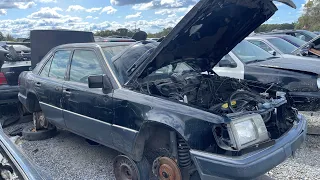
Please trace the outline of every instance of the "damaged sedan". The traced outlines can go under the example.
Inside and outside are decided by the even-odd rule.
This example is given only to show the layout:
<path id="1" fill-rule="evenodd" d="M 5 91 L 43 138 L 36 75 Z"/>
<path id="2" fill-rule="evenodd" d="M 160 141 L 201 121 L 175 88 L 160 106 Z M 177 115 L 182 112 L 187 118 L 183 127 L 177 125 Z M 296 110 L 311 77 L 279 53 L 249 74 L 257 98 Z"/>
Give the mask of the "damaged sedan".
<path id="1" fill-rule="evenodd" d="M 116 157 L 113 163 L 115 177 L 120 180 L 127 179 L 147 180 L 152 178 L 181 180 L 190 179 L 213 179 L 217 177 L 233 179 L 248 179 L 260 176 L 276 166 L 292 155 L 306 139 L 306 120 L 288 103 L 286 93 L 269 86 L 256 86 L 250 82 L 226 77 L 220 77 L 211 70 L 231 49 L 261 24 L 273 15 L 277 9 L 273 2 L 268 0 L 229 1 L 213 0 L 201 0 L 181 21 L 160 44 L 153 41 L 141 41 L 124 48 L 121 44 L 108 45 L 100 43 L 69 44 L 56 47 L 48 53 L 32 72 L 23 72 L 19 78 L 20 86 L 19 99 L 26 108 L 40 118 L 33 118 L 39 129 L 46 128 L 51 124 L 75 133 L 106 146 L 117 150 L 123 154 Z M 289 5 L 294 6 L 291 1 L 284 1 Z"/>

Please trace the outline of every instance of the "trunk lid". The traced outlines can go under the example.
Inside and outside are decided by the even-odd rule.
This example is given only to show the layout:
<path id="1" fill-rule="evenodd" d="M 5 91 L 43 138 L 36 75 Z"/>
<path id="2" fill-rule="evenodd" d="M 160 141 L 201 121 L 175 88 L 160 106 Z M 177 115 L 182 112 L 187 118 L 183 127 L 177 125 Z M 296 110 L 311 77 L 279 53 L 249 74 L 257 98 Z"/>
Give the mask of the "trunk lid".
<path id="1" fill-rule="evenodd" d="M 220 59 L 236 46 L 236 45 L 275 13 L 277 9 L 271 0 L 200 0 L 183 18 L 165 38 L 149 57 L 141 65 L 135 72 L 134 76 L 131 78 L 140 76 L 143 77 L 160 68 L 176 61 L 188 61 L 189 58 L 196 59 L 196 63 L 198 63 L 203 71 L 210 71 L 220 60 Z M 278 0 L 294 8 L 295 6 L 291 0 Z"/>
<path id="2" fill-rule="evenodd" d="M 21 72 L 25 71 L 29 71 L 29 69 L 31 66 L 31 61 L 22 61 L 10 62 L 6 61 L 3 65 L 1 69 L 1 71 L 4 75 L 7 81 L 7 84 L 10 85 L 18 85 L 18 79 Z"/>

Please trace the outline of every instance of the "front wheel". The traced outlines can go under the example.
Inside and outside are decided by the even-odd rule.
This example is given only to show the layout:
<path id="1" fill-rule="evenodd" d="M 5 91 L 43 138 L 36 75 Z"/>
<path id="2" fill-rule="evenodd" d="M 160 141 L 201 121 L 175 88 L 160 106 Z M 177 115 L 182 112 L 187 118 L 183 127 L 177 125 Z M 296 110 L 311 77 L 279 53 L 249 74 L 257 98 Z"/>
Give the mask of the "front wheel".
<path id="1" fill-rule="evenodd" d="M 149 163 L 146 158 L 141 158 L 143 159 L 139 162 L 136 162 L 124 155 L 118 155 L 114 160 L 113 164 L 114 172 L 114 173 L 116 180 L 149 180 L 149 173 L 150 167 Z"/>

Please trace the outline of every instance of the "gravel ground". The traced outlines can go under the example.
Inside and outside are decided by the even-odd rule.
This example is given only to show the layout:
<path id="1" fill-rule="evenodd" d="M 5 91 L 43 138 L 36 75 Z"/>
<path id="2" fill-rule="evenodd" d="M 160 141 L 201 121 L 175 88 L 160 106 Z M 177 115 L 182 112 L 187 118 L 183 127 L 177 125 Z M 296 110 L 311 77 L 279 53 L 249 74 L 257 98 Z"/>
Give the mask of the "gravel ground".
<path id="1" fill-rule="evenodd" d="M 53 138 L 41 141 L 26 141 L 20 138 L 15 142 L 22 150 L 35 164 L 42 172 L 46 172 L 48 176 L 54 179 L 115 179 L 112 170 L 112 159 L 119 153 L 111 149 L 101 146 L 92 146 L 87 143 L 84 138 L 65 131 L 59 130 L 59 134 Z M 320 136 L 312 136 L 308 135 L 306 142 L 296 153 L 295 157 L 289 159 L 266 174 L 270 177 L 277 179 L 319 179 L 320 175 Z M 320 112 L 313 113 L 309 112 L 302 112 L 308 118 L 308 127 L 320 127 Z M 31 124 L 31 122 L 28 123 L 16 124 L 3 129 L 8 133 L 15 129 Z"/>

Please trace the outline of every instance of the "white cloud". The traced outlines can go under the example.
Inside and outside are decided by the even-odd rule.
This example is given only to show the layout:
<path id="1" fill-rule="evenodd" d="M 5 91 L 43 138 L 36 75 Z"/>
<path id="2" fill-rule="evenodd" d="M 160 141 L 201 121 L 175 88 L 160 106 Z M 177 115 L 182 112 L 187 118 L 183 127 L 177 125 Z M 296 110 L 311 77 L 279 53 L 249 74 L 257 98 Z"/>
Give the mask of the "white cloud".
<path id="1" fill-rule="evenodd" d="M 3 1 L 0 1 L 0 9 L 15 9 L 13 8 L 20 9 L 26 9 L 30 8 L 37 5 L 36 4 L 36 3 L 30 0 L 7 0 Z"/>
<path id="2" fill-rule="evenodd" d="M 110 0 L 110 3 L 113 5 L 121 6 L 125 5 L 134 4 L 146 3 L 151 1 L 153 0 Z"/>
<path id="3" fill-rule="evenodd" d="M 113 14 L 118 10 L 116 9 L 111 6 L 107 6 L 103 8 L 100 13 L 101 14 L 106 12 L 108 14 Z"/>
<path id="4" fill-rule="evenodd" d="M 4 9 L 0 9 L 0 15 L 6 15 L 7 13 L 8 12 Z"/>
<path id="5" fill-rule="evenodd" d="M 48 7 L 44 7 L 42 8 L 38 11 L 33 13 L 26 17 L 33 19 L 49 18 L 49 19 L 53 18 L 54 19 L 61 18 L 64 16 L 60 14 L 56 11 L 62 11 L 62 9 L 57 7 L 52 8 Z"/>
<path id="6" fill-rule="evenodd" d="M 38 0 L 38 2 L 43 3 L 57 3 L 57 0 Z"/>
<path id="7" fill-rule="evenodd" d="M 97 7 L 99 8 L 90 8 L 85 11 L 91 13 L 99 11 L 103 8 L 101 7 Z"/>
<path id="8" fill-rule="evenodd" d="M 94 20 L 99 19 L 99 17 L 95 17 L 93 18 Z"/>
<path id="9" fill-rule="evenodd" d="M 68 7 L 66 11 L 68 12 L 75 11 L 84 11 L 87 9 L 79 5 L 72 5 Z"/>
<path id="10" fill-rule="evenodd" d="M 158 9 L 162 9 L 179 8 L 185 8 L 191 6 L 193 6 L 198 1 L 194 0 L 155 0 L 145 3 L 138 3 L 131 7 L 136 10 L 141 10 Z"/>
<path id="11" fill-rule="evenodd" d="M 86 19 L 92 19 L 94 17 L 91 16 L 87 16 Z"/>
<path id="12" fill-rule="evenodd" d="M 129 19 L 134 18 L 142 17 L 141 14 L 141 12 L 137 12 L 136 14 L 127 15 L 125 18 L 125 19 Z"/>
<path id="13" fill-rule="evenodd" d="M 191 10 L 193 6 L 188 6 L 190 7 L 176 8 L 167 9 L 163 9 L 156 11 L 155 10 L 155 14 L 168 15 L 173 14 L 178 12 L 185 13 L 186 13 Z"/>

